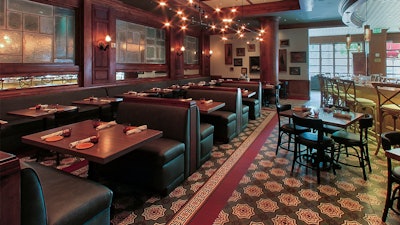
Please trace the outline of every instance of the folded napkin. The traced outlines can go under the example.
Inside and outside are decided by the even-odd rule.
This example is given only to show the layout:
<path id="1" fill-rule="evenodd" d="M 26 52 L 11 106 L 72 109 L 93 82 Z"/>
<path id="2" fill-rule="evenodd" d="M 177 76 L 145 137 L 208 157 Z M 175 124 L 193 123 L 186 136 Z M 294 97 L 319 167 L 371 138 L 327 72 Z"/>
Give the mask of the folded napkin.
<path id="1" fill-rule="evenodd" d="M 64 131 L 62 130 L 60 131 L 59 131 L 49 134 L 39 137 L 42 139 L 40 140 L 44 140 L 50 137 L 56 136 L 60 136 L 64 134 L 63 133 Z"/>
<path id="2" fill-rule="evenodd" d="M 335 113 L 334 112 L 333 117 L 347 119 L 349 119 L 349 120 L 353 117 L 349 114 Z"/>
<path id="3" fill-rule="evenodd" d="M 166 89 L 163 89 L 163 91 L 168 92 L 172 92 L 173 90 L 168 88 L 164 88 Z"/>
<path id="4" fill-rule="evenodd" d="M 92 138 L 96 138 L 96 136 L 92 136 L 81 140 L 75 141 L 70 143 L 69 146 L 71 148 L 73 148 L 77 145 L 81 143 L 83 143 L 90 142 Z"/>
<path id="5" fill-rule="evenodd" d="M 100 99 L 101 102 L 105 102 L 110 103 L 111 101 L 112 100 L 104 99 Z"/>
<path id="6" fill-rule="evenodd" d="M 306 112 L 302 113 L 302 116 L 305 117 L 310 116 L 312 113 L 308 111 L 309 112 Z"/>
<path id="7" fill-rule="evenodd" d="M 245 89 L 241 91 L 244 93 L 248 93 L 248 90 Z"/>
<path id="8" fill-rule="evenodd" d="M 137 93 L 137 96 L 148 96 L 148 94 L 146 93 Z"/>
<path id="9" fill-rule="evenodd" d="M 89 100 L 96 101 L 99 99 L 97 97 L 93 97 L 89 98 L 86 98 L 83 100 L 87 101 L 91 101 Z"/>
<path id="10" fill-rule="evenodd" d="M 137 92 L 133 91 L 129 91 L 125 94 L 136 95 L 137 95 Z"/>
<path id="11" fill-rule="evenodd" d="M 59 110 L 54 108 L 52 109 L 44 109 L 43 111 L 50 113 L 54 113 L 58 111 Z"/>
<path id="12" fill-rule="evenodd" d="M 187 89 L 191 86 L 185 85 L 181 87 L 184 89 Z"/>
<path id="13" fill-rule="evenodd" d="M 2 120 L 0 120 L 0 124 L 7 124 L 9 122 Z"/>
<path id="14" fill-rule="evenodd" d="M 211 98 L 210 100 L 205 100 L 200 102 L 204 104 L 209 104 L 213 102 L 213 101 Z"/>
<path id="15" fill-rule="evenodd" d="M 130 129 L 126 131 L 126 135 L 134 134 L 135 133 L 139 133 L 147 129 L 147 125 L 143 125 L 132 129 Z"/>
<path id="16" fill-rule="evenodd" d="M 183 100 L 185 101 L 192 101 L 192 98 L 187 98 L 185 99 Z"/>
<path id="17" fill-rule="evenodd" d="M 96 127 L 96 130 L 99 130 L 103 129 L 113 126 L 117 124 L 116 121 L 111 121 L 100 125 Z"/>

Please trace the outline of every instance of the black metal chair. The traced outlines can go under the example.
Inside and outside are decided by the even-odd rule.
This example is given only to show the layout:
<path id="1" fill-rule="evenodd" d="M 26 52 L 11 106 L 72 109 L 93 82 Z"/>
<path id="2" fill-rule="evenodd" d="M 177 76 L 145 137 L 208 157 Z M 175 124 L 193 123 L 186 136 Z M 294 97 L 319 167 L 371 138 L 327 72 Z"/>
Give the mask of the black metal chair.
<path id="1" fill-rule="evenodd" d="M 388 181 L 387 186 L 387 190 L 386 201 L 382 217 L 382 221 L 386 221 L 389 209 L 392 209 L 396 214 L 400 215 L 400 166 L 393 166 L 390 157 L 387 157 Z M 382 146 L 385 151 L 390 150 L 392 146 L 399 147 L 400 145 L 400 132 L 396 131 L 390 131 L 392 132 L 381 133 L 381 142 Z M 399 184 L 392 190 L 393 183 Z M 397 200 L 396 208 L 393 207 L 393 203 Z"/>
<path id="2" fill-rule="evenodd" d="M 276 156 L 278 153 L 279 148 L 282 148 L 286 150 L 291 151 L 293 152 L 294 150 L 290 148 L 290 145 L 292 140 L 292 136 L 303 132 L 310 131 L 310 129 L 308 128 L 297 126 L 296 129 L 290 118 L 288 123 L 284 123 L 283 119 L 280 113 L 283 111 L 289 110 L 293 107 L 289 104 L 287 104 L 281 105 L 279 104 L 276 106 L 278 118 L 278 125 L 279 129 L 278 134 L 278 141 L 276 149 Z M 288 141 L 283 143 L 282 142 L 283 135 L 287 135 L 288 137 Z M 283 144 L 287 144 L 286 146 Z"/>
<path id="3" fill-rule="evenodd" d="M 295 140 L 295 148 L 293 162 L 291 172 L 293 174 L 294 167 L 296 163 L 305 167 L 315 169 L 317 172 L 317 179 L 318 185 L 320 182 L 320 176 L 321 166 L 325 168 L 332 168 L 335 175 L 336 175 L 335 169 L 333 165 L 334 159 L 334 143 L 332 139 L 324 134 L 323 125 L 323 120 L 316 118 L 303 117 L 293 113 L 293 121 L 295 126 L 307 127 L 314 132 L 304 132 L 296 135 Z M 303 145 L 307 147 L 307 151 L 305 153 L 301 153 L 300 149 L 300 145 Z M 302 161 L 302 158 L 306 158 L 306 161 Z M 326 153 L 330 154 L 327 158 Z"/>
<path id="4" fill-rule="evenodd" d="M 354 167 L 361 167 L 363 172 L 363 176 L 364 180 L 367 180 L 366 172 L 364 167 L 368 166 L 370 172 L 372 172 L 369 155 L 368 146 L 368 131 L 373 125 L 373 117 L 369 114 L 365 114 L 359 121 L 359 126 L 358 133 L 349 132 L 344 130 L 337 131 L 332 134 L 331 137 L 339 146 L 336 161 L 341 164 Z M 350 164 L 344 161 L 340 161 L 340 156 L 344 151 L 347 156 L 352 156 L 357 157 L 359 161 L 359 165 Z M 354 151 L 349 152 L 348 149 L 352 149 Z M 342 146 L 344 148 L 342 151 Z"/>

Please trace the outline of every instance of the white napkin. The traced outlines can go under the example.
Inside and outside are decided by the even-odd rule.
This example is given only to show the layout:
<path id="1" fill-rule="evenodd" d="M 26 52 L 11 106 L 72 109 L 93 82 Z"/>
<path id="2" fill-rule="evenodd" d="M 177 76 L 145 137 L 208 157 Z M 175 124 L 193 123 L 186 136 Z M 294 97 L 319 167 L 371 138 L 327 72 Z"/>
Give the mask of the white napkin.
<path id="1" fill-rule="evenodd" d="M 147 125 L 144 125 L 137 127 L 133 129 L 131 129 L 127 131 L 126 130 L 126 135 L 134 134 L 135 133 L 139 133 L 147 129 Z"/>
<path id="2" fill-rule="evenodd" d="M 42 139 L 40 140 L 44 140 L 50 137 L 57 136 L 59 136 L 63 134 L 63 130 L 60 130 L 62 131 L 59 131 L 49 134 L 39 137 Z"/>
<path id="3" fill-rule="evenodd" d="M 50 113 L 54 113 L 58 111 L 58 109 L 44 109 L 44 111 Z"/>
<path id="4" fill-rule="evenodd" d="M 127 94 L 133 95 L 137 95 L 137 92 L 133 91 L 128 91 Z"/>
<path id="5" fill-rule="evenodd" d="M 99 101 L 104 102 L 110 103 L 112 101 L 107 99 L 106 99 L 102 99 Z"/>
<path id="6" fill-rule="evenodd" d="M 148 96 L 148 94 L 146 93 L 138 93 L 137 96 Z"/>
<path id="7" fill-rule="evenodd" d="M 2 120 L 0 120 L 0 124 L 7 124 L 9 122 Z"/>
<path id="8" fill-rule="evenodd" d="M 96 130 L 99 130 L 107 128 L 113 126 L 117 124 L 116 121 L 110 121 L 110 122 L 103 124 L 100 125 L 96 127 Z"/>
<path id="9" fill-rule="evenodd" d="M 83 143 L 90 142 L 91 138 L 96 138 L 96 136 L 92 136 L 81 140 L 75 141 L 70 143 L 69 146 L 71 148 L 73 148 L 77 145 L 81 143 Z"/>
<path id="10" fill-rule="evenodd" d="M 207 100 L 201 101 L 201 104 L 209 104 L 213 102 L 213 100 L 211 99 L 209 100 Z"/>

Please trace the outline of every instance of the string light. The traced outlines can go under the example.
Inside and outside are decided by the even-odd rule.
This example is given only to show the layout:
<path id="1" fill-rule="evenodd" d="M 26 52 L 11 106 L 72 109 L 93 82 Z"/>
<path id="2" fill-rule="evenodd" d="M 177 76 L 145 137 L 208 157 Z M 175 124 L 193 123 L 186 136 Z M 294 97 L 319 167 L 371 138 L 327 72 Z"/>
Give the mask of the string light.
<path id="1" fill-rule="evenodd" d="M 183 30 L 188 29 L 188 25 L 200 25 L 206 28 L 223 33 L 227 33 L 229 32 L 236 33 L 239 38 L 243 38 L 247 32 L 258 34 L 259 38 L 265 33 L 264 29 L 260 29 L 258 32 L 250 28 L 244 23 L 239 20 L 237 21 L 234 20 L 235 15 L 238 11 L 239 8 L 235 7 L 232 7 L 229 12 L 230 15 L 219 16 L 222 11 L 220 7 L 215 7 L 215 12 L 216 16 L 221 17 L 220 22 L 214 17 L 210 17 L 206 12 L 201 6 L 200 1 L 197 3 L 193 0 L 187 0 L 188 7 L 193 8 L 198 12 L 198 17 L 194 16 L 187 16 L 182 8 L 176 10 L 176 14 L 182 23 L 179 27 Z M 169 21 L 164 23 L 164 27 L 169 27 L 173 24 Z M 166 1 L 160 1 L 158 5 L 166 6 Z M 243 0 L 242 1 L 242 13 L 241 17 L 244 17 L 243 12 Z M 221 38 L 226 40 L 226 37 Z M 262 37 L 257 39 L 262 40 Z"/>

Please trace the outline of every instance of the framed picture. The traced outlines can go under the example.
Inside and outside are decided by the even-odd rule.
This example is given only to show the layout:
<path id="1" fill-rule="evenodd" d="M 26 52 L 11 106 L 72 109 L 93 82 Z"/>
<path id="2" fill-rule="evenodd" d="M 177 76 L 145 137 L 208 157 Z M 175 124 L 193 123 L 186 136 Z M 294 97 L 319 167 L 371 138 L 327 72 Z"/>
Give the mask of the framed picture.
<path id="1" fill-rule="evenodd" d="M 242 66 L 243 65 L 242 58 L 234 58 L 234 66 Z"/>
<path id="2" fill-rule="evenodd" d="M 236 55 L 239 56 L 245 56 L 245 48 L 236 48 Z"/>
<path id="3" fill-rule="evenodd" d="M 286 72 L 287 70 L 287 50 L 285 49 L 279 49 L 279 72 Z"/>
<path id="4" fill-rule="evenodd" d="M 290 53 L 291 57 L 291 63 L 306 63 L 306 52 L 292 52 Z"/>
<path id="5" fill-rule="evenodd" d="M 301 68 L 299 67 L 290 67 L 289 72 L 290 75 L 300 75 L 301 73 Z"/>
<path id="6" fill-rule="evenodd" d="M 242 67 L 241 70 L 241 74 L 247 74 L 247 68 L 246 67 Z"/>
<path id="7" fill-rule="evenodd" d="M 249 57 L 250 71 L 250 73 L 259 73 L 260 71 L 260 58 L 259 56 L 255 56 L 253 57 Z"/>
<path id="8" fill-rule="evenodd" d="M 248 48 L 248 52 L 255 52 L 256 51 L 255 48 L 255 44 L 248 44 L 247 46 Z"/>
<path id="9" fill-rule="evenodd" d="M 232 44 L 225 44 L 225 65 L 232 65 L 232 61 L 233 57 L 232 52 Z"/>
<path id="10" fill-rule="evenodd" d="M 285 40 L 280 40 L 280 47 L 289 47 L 289 39 L 283 39 Z"/>

